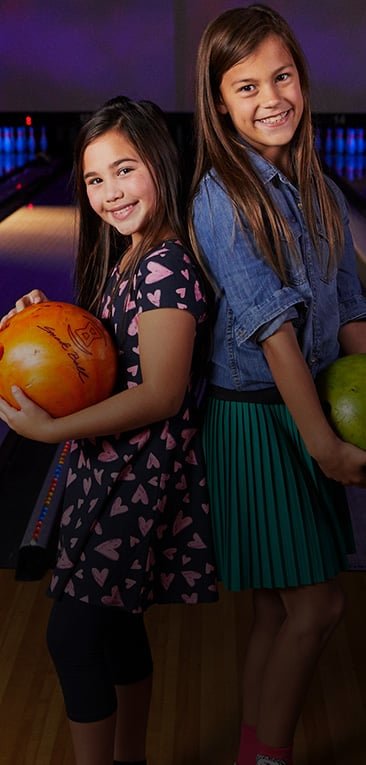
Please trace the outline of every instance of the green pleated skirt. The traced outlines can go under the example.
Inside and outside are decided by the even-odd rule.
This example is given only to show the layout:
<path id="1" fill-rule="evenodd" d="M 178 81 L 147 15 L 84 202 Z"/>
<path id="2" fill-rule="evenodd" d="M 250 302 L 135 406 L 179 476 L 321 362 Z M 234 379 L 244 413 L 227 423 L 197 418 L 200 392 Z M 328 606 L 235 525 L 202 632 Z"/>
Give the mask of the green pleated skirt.
<path id="1" fill-rule="evenodd" d="M 211 510 L 218 576 L 228 589 L 236 591 L 247 588 L 284 588 L 314 584 L 328 580 L 347 568 L 347 554 L 354 550 L 352 527 L 344 490 L 342 486 L 326 478 L 314 460 L 309 456 L 290 413 L 284 404 L 262 404 L 220 400 L 210 396 L 208 401 L 203 434 L 211 503 Z"/>

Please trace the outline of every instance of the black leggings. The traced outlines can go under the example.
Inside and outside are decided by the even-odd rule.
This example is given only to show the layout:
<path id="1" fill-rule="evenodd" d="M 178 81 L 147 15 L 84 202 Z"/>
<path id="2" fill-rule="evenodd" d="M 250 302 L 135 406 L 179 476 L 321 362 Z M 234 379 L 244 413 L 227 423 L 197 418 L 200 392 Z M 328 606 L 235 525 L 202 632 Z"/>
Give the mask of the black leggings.
<path id="1" fill-rule="evenodd" d="M 151 653 L 142 615 L 135 615 L 116 607 L 92 606 L 66 596 L 54 603 L 50 616 L 47 633 L 47 644 L 59 678 L 69 719 L 78 722 L 93 722 L 104 719 L 115 712 L 117 705 L 115 686 L 131 684 L 147 678 L 152 672 L 153 667 Z"/>

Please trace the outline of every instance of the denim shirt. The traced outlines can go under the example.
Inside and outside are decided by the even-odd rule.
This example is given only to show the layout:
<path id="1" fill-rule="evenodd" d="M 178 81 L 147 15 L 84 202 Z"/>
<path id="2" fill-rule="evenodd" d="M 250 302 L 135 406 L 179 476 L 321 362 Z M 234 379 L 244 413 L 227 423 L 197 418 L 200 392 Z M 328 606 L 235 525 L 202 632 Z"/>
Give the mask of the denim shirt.
<path id="1" fill-rule="evenodd" d="M 205 261 L 218 289 L 217 316 L 214 331 L 210 380 L 212 384 L 230 389 L 246 391 L 263 389 L 274 385 L 273 377 L 263 354 L 260 343 L 279 329 L 284 321 L 292 321 L 304 357 L 314 377 L 339 356 L 338 332 L 341 326 L 350 321 L 366 318 L 366 303 L 356 271 L 356 258 L 350 230 L 346 205 L 342 192 L 330 179 L 326 179 L 332 189 L 341 208 L 344 224 L 344 253 L 338 268 L 328 273 L 328 243 L 319 222 L 318 229 L 321 258 L 314 247 L 303 216 L 299 192 L 279 170 L 255 151 L 247 149 L 250 159 L 279 210 L 285 217 L 293 233 L 299 258 L 291 257 L 289 244 L 283 239 L 283 249 L 289 274 L 286 286 L 260 255 L 247 221 L 238 222 L 234 207 L 222 182 L 213 169 L 204 176 L 194 200 L 193 219 L 196 235 Z"/>

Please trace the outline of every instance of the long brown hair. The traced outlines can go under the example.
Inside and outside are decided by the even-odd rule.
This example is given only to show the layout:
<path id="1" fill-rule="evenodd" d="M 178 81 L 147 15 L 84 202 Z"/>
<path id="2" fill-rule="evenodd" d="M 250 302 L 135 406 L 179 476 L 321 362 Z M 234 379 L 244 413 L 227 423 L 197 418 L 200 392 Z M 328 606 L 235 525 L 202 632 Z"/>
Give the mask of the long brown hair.
<path id="1" fill-rule="evenodd" d="M 298 184 L 304 215 L 315 247 L 318 240 L 316 213 L 314 207 L 314 195 L 318 201 L 320 217 L 330 248 L 330 262 L 328 268 L 332 269 L 341 252 L 343 241 L 343 231 L 340 211 L 335 198 L 324 178 L 314 146 L 310 101 L 309 79 L 305 57 L 287 22 L 275 11 L 265 5 L 255 4 L 247 7 L 228 10 L 215 19 L 205 30 L 199 46 L 196 79 L 196 113 L 195 122 L 197 153 L 195 171 L 192 183 L 190 209 L 190 232 L 192 243 L 199 256 L 199 249 L 192 222 L 192 208 L 194 196 L 205 173 L 214 168 L 225 186 L 234 204 L 239 218 L 243 216 L 250 221 L 257 244 L 263 256 L 283 281 L 288 281 L 280 241 L 283 236 L 291 243 L 293 239 L 290 228 L 271 200 L 261 180 L 252 167 L 243 144 L 239 139 L 228 114 L 220 114 L 217 108 L 220 97 L 220 87 L 224 74 L 235 65 L 253 53 L 258 46 L 270 35 L 278 36 L 291 55 L 298 71 L 304 105 L 302 117 L 292 142 L 291 152 L 292 172 Z"/>
<path id="2" fill-rule="evenodd" d="M 155 186 L 156 196 L 155 210 L 147 226 L 141 241 L 122 265 L 123 277 L 131 280 L 139 261 L 158 241 L 163 229 L 170 229 L 184 244 L 186 238 L 180 210 L 180 178 L 178 153 L 162 112 L 156 104 L 148 101 L 135 102 L 124 96 L 118 96 L 105 104 L 82 126 L 75 145 L 73 174 L 79 215 L 79 234 L 75 276 L 77 302 L 85 308 L 93 311 L 97 310 L 107 277 L 113 266 L 120 261 L 131 242 L 130 237 L 124 237 L 99 217 L 90 206 L 83 176 L 83 159 L 86 148 L 95 139 L 113 129 L 120 130 L 135 148 L 141 159 L 149 168 Z"/>

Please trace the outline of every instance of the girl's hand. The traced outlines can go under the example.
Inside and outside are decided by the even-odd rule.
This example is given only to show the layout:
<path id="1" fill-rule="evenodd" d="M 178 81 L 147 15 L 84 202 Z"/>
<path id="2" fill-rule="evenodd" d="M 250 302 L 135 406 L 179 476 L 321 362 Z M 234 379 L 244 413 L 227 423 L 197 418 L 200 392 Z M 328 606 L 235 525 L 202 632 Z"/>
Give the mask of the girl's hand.
<path id="1" fill-rule="evenodd" d="M 366 451 L 346 442 L 336 437 L 334 441 L 334 447 L 328 450 L 325 457 L 315 457 L 320 467 L 327 477 L 337 481 L 345 485 L 350 485 L 362 487 L 366 487 Z"/>
<path id="2" fill-rule="evenodd" d="M 22 392 L 20 388 L 12 386 L 12 394 L 21 409 L 16 409 L 6 402 L 4 399 L 0 398 L 0 418 L 13 430 L 20 435 L 29 439 L 50 443 L 58 443 L 59 439 L 56 434 L 54 424 L 56 420 L 50 416 L 47 412 L 37 405 Z"/>
<path id="3" fill-rule="evenodd" d="M 275 382 L 287 406 L 293 417 L 306 446 L 312 457 L 316 460 L 326 476 L 345 485 L 366 486 L 366 452 L 340 439 L 335 433 L 325 417 L 312 376 L 304 360 L 293 327 L 289 321 L 262 344 L 264 354 L 269 365 Z"/>
<path id="4" fill-rule="evenodd" d="M 0 331 L 8 320 L 17 313 L 21 311 L 25 308 L 30 305 L 36 304 L 48 301 L 48 299 L 44 293 L 40 290 L 35 289 L 25 295 L 16 301 L 15 307 L 2 317 L 0 321 Z"/>

